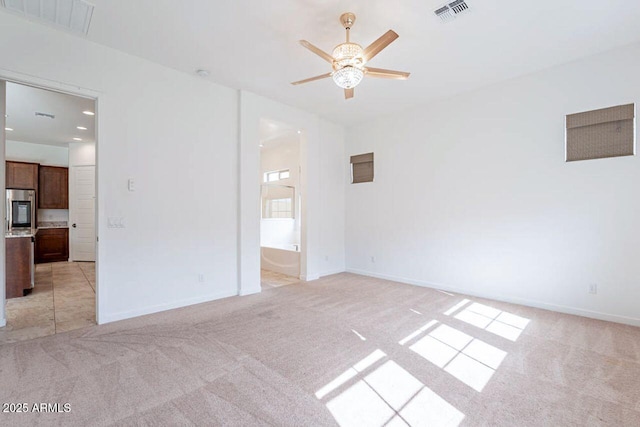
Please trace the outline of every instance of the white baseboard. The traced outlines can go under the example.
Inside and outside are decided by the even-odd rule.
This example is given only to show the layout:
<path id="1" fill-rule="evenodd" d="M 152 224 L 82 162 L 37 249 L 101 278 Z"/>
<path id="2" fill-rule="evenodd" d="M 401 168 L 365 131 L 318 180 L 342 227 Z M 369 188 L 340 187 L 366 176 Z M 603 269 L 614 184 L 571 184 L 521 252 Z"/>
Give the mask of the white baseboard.
<path id="1" fill-rule="evenodd" d="M 241 289 L 238 294 L 240 296 L 246 296 L 259 293 L 262 291 L 261 287 L 256 287 L 258 288 L 246 289 Z"/>
<path id="2" fill-rule="evenodd" d="M 485 293 L 461 288 L 391 275 L 377 273 L 356 269 L 347 269 L 347 272 L 365 276 L 373 277 L 419 286 L 461 294 L 516 304 L 558 312 L 607 321 L 635 326 L 640 326 L 640 318 L 629 317 L 613 314 L 594 311 L 571 306 L 567 306 L 505 295 L 497 295 L 489 293 Z"/>
<path id="3" fill-rule="evenodd" d="M 100 324 L 104 324 L 136 317 L 160 312 L 192 305 L 229 297 L 239 295 L 235 289 L 234 291 L 227 291 L 193 298 L 185 299 L 164 304 L 139 308 L 133 310 L 121 312 L 102 315 L 100 317 Z"/>
<path id="4" fill-rule="evenodd" d="M 324 272 L 320 273 L 319 276 L 320 277 L 324 277 L 345 272 L 346 271 L 343 267 L 343 269 L 331 270 Z"/>
<path id="5" fill-rule="evenodd" d="M 320 278 L 320 275 L 318 274 L 311 274 L 307 275 L 301 275 L 300 278 L 301 280 L 306 281 L 311 281 L 316 280 Z"/>
<path id="6" fill-rule="evenodd" d="M 5 327 L 6 325 L 6 318 L 1 318 L 0 321 L 0 327 Z"/>

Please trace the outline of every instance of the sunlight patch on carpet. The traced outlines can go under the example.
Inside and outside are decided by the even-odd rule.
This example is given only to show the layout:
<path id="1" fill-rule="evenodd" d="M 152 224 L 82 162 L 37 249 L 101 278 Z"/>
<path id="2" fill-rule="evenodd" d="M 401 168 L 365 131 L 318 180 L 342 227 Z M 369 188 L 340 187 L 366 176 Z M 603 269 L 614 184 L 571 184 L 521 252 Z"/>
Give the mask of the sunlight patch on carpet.
<path id="1" fill-rule="evenodd" d="M 425 359 L 453 376 L 478 392 L 482 391 L 506 356 L 506 352 L 468 335 L 447 325 L 442 324 L 410 347 L 410 349 Z"/>

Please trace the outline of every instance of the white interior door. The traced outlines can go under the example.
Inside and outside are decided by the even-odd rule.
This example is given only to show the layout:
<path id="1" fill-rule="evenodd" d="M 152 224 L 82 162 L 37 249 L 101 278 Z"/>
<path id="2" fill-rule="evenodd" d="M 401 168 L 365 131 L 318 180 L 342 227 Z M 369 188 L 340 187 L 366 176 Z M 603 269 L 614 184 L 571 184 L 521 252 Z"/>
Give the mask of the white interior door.
<path id="1" fill-rule="evenodd" d="M 95 209 L 95 166 L 72 166 L 70 169 L 71 176 L 70 195 L 70 257 L 72 261 L 95 261 L 96 250 Z"/>

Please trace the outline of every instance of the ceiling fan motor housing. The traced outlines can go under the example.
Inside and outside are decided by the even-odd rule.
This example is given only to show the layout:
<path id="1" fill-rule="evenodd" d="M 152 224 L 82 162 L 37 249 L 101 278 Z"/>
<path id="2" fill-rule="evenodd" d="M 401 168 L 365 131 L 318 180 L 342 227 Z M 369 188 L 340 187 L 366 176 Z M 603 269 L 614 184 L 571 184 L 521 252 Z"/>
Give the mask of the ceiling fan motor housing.
<path id="1" fill-rule="evenodd" d="M 340 21 L 344 28 L 346 29 L 350 29 L 353 25 L 355 23 L 356 15 L 350 12 L 346 12 L 348 13 L 343 13 L 340 17 Z"/>

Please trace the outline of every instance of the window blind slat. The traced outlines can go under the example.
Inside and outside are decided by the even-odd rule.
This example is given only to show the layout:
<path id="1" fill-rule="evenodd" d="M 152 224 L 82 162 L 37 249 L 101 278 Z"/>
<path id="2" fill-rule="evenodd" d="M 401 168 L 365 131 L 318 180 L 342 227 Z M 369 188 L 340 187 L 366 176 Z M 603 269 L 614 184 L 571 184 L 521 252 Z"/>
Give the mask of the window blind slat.
<path id="1" fill-rule="evenodd" d="M 585 126 L 589 126 L 598 124 L 623 120 L 632 120 L 635 116 L 635 111 L 634 104 L 626 104 L 628 105 L 623 105 L 596 110 L 572 114 L 566 116 L 566 125 L 567 129 L 571 129 Z"/>
<path id="2" fill-rule="evenodd" d="M 368 162 L 372 162 L 374 161 L 373 157 L 373 153 L 368 153 L 364 154 L 351 156 L 350 161 L 351 164 L 354 164 Z"/>

